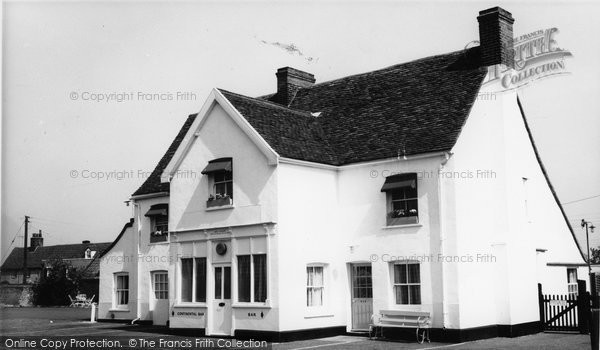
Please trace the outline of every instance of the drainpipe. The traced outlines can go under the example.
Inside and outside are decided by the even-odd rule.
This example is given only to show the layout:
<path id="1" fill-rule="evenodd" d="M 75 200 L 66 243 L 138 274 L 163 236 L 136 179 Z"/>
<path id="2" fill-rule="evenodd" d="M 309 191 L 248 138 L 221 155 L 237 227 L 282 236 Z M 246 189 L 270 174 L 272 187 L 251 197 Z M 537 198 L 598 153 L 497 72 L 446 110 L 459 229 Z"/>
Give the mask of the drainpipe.
<path id="1" fill-rule="evenodd" d="M 133 206 L 135 221 L 137 221 L 137 233 L 136 256 L 136 261 L 135 265 L 136 269 L 135 273 L 136 279 L 136 314 L 137 318 L 131 322 L 133 323 L 141 318 L 141 300 L 140 296 L 141 290 L 139 271 L 140 271 L 140 262 L 141 240 L 141 233 L 142 229 L 141 222 L 141 208 L 139 204 L 134 201 Z"/>
<path id="2" fill-rule="evenodd" d="M 439 254 L 444 255 L 444 249 L 446 238 L 445 233 L 445 229 L 443 225 L 443 204 L 444 200 L 443 195 L 443 188 L 439 174 L 443 171 L 444 167 L 449 160 L 452 154 L 448 152 L 444 152 L 444 158 L 439 167 L 437 185 L 439 209 L 438 217 L 440 241 L 439 250 Z M 446 328 L 449 323 L 448 318 L 447 295 L 447 283 L 445 282 L 446 278 L 445 264 L 442 261 L 441 266 L 442 301 L 441 299 L 442 313 L 442 328 Z"/>

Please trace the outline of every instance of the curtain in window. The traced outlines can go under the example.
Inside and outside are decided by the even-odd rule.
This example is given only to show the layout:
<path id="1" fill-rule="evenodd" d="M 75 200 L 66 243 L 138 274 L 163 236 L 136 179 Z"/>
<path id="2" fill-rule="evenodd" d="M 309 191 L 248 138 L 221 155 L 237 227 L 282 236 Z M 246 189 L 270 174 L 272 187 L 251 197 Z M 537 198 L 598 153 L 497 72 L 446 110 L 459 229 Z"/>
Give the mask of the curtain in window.
<path id="1" fill-rule="evenodd" d="M 224 285 L 223 298 L 226 299 L 231 299 L 231 267 L 227 266 L 225 267 L 224 268 Z"/>
<path id="2" fill-rule="evenodd" d="M 214 272 L 215 282 L 215 299 L 222 299 L 222 267 L 216 267 Z"/>
<path id="3" fill-rule="evenodd" d="M 181 302 L 192 302 L 192 289 L 193 259 L 181 259 Z"/>
<path id="4" fill-rule="evenodd" d="M 408 283 L 420 283 L 420 266 L 417 264 L 409 264 L 405 266 L 407 266 L 408 278 Z"/>
<path id="5" fill-rule="evenodd" d="M 568 279 L 568 283 L 577 283 L 577 269 L 567 269 Z"/>
<path id="6" fill-rule="evenodd" d="M 250 255 L 242 255 L 238 257 L 238 302 L 250 302 Z"/>
<path id="7" fill-rule="evenodd" d="M 420 281 L 420 264 L 396 264 L 394 267 L 394 291 L 396 304 L 421 304 Z"/>
<path id="8" fill-rule="evenodd" d="M 206 281 L 207 277 L 206 270 L 206 258 L 195 258 L 196 268 L 196 272 L 195 270 L 196 278 L 196 302 L 206 302 Z"/>
<path id="9" fill-rule="evenodd" d="M 319 306 L 323 305 L 323 266 L 315 266 L 313 267 L 307 267 L 307 306 Z"/>
<path id="10" fill-rule="evenodd" d="M 267 273 L 266 254 L 261 254 L 259 255 L 253 255 L 254 271 L 254 302 L 265 302 L 267 298 Z"/>
<path id="11" fill-rule="evenodd" d="M 394 283 L 397 284 L 401 283 L 405 283 L 407 282 L 406 269 L 406 265 L 402 264 L 396 264 L 398 265 L 394 265 Z"/>
<path id="12" fill-rule="evenodd" d="M 128 304 L 128 276 L 117 276 L 117 304 L 120 305 L 124 305 Z"/>

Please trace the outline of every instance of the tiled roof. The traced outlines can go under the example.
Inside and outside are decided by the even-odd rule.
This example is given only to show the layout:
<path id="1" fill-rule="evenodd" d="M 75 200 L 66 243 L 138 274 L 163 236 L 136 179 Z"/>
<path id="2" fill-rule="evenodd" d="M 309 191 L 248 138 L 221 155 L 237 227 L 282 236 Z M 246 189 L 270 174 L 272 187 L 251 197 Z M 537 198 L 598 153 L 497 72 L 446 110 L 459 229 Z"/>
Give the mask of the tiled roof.
<path id="1" fill-rule="evenodd" d="M 133 194 L 133 196 L 162 192 L 169 192 L 169 183 L 162 183 L 160 178 L 163 171 L 170 161 L 186 134 L 198 114 L 191 114 L 186 120 L 184 124 L 166 152 L 161 159 L 151 174 L 141 186 Z"/>
<path id="2" fill-rule="evenodd" d="M 48 246 L 38 247 L 33 251 L 29 251 L 27 254 L 27 264 L 28 268 L 41 268 L 44 260 L 59 259 L 76 259 L 83 258 L 86 250 L 88 248 L 93 251 L 97 251 L 96 256 L 100 256 L 111 244 L 109 241 L 105 243 L 86 243 Z M 8 270 L 23 269 L 23 247 L 15 247 L 2 265 L 1 270 Z M 90 262 L 93 260 L 87 260 Z"/>
<path id="3" fill-rule="evenodd" d="M 328 139 L 318 119 L 312 116 L 309 112 L 299 111 L 279 105 L 273 102 L 244 96 L 219 89 L 219 90 L 264 138 L 267 143 L 281 155 L 292 158 L 329 163 L 333 163 L 337 160 L 335 153 L 328 143 Z"/>
<path id="4" fill-rule="evenodd" d="M 252 98 L 221 90 L 222 93 L 262 136 L 280 156 L 327 164 L 337 165 L 416 154 L 449 150 L 454 146 L 479 91 L 487 70 L 478 64 L 478 47 L 466 50 L 425 58 L 375 71 L 343 78 L 300 89 L 288 107 L 268 101 L 268 97 Z"/>

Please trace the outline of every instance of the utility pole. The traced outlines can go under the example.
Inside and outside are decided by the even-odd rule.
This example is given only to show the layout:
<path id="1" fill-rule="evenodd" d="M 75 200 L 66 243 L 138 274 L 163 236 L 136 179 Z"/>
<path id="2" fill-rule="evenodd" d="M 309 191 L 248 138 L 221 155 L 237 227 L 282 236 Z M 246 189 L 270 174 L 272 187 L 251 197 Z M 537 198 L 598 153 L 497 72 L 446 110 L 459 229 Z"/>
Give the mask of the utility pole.
<path id="1" fill-rule="evenodd" d="M 582 219 L 581 224 L 581 228 L 585 227 L 586 231 L 587 251 L 587 259 L 588 271 L 591 277 L 592 270 L 591 272 L 591 259 L 589 243 L 589 240 L 588 225 L 592 232 L 593 234 L 595 227 L 595 226 L 589 222 L 584 219 Z M 591 279 L 589 283 L 592 283 Z M 592 225 L 590 227 L 589 224 L 590 224 Z"/>
<path id="2" fill-rule="evenodd" d="M 27 279 L 28 271 L 27 264 L 28 242 L 28 232 L 29 216 L 25 215 L 24 229 L 24 240 L 23 261 L 23 284 L 27 284 Z"/>

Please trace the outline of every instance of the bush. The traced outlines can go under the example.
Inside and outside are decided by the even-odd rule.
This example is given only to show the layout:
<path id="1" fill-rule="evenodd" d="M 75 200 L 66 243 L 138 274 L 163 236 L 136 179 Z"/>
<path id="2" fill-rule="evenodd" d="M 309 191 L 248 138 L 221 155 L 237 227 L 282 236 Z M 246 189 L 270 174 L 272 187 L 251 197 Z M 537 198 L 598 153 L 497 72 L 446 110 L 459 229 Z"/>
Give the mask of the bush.
<path id="1" fill-rule="evenodd" d="M 33 290 L 33 304 L 43 306 L 51 306 L 70 305 L 69 295 L 77 295 L 80 278 L 76 270 L 62 260 L 58 259 L 52 261 L 46 265 L 48 273 L 47 276 L 43 273 L 38 284 L 34 285 Z"/>

